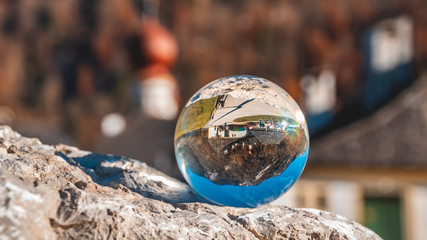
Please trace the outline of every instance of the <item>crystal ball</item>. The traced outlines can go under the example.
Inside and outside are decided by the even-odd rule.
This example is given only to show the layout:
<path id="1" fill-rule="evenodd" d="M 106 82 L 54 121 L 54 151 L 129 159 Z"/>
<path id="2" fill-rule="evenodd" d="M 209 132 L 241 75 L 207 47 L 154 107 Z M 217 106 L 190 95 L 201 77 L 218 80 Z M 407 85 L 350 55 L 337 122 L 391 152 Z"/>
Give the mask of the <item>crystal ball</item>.
<path id="1" fill-rule="evenodd" d="M 214 81 L 205 86 L 192 96 L 183 109 L 178 120 L 175 132 L 174 145 L 178 166 L 184 178 L 197 194 L 210 201 L 217 204 L 239 207 L 256 207 L 270 202 L 278 198 L 291 188 L 300 176 L 305 166 L 309 149 L 309 137 L 304 115 L 297 104 L 287 92 L 272 82 L 263 78 L 252 76 L 239 75 L 222 78 Z"/>

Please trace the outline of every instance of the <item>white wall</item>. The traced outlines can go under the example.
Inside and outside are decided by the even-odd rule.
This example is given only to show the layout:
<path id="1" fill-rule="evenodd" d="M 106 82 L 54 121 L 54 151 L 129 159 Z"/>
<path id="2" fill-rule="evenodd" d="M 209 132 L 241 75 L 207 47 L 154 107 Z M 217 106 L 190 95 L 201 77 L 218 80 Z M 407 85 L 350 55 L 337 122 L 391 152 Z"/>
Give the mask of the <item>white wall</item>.
<path id="1" fill-rule="evenodd" d="M 405 208 L 406 212 L 405 217 L 408 218 L 406 222 L 407 224 L 406 228 L 407 232 L 408 239 L 417 240 L 425 240 L 427 235 L 427 186 L 415 186 L 410 188 L 407 192 L 405 196 Z"/>
<path id="2" fill-rule="evenodd" d="M 360 222 L 361 218 L 360 214 L 362 211 L 362 206 L 361 202 L 362 198 L 362 192 L 360 186 L 356 183 L 345 181 L 332 181 L 327 184 L 325 191 L 326 193 L 326 202 L 327 210 L 353 220 Z"/>

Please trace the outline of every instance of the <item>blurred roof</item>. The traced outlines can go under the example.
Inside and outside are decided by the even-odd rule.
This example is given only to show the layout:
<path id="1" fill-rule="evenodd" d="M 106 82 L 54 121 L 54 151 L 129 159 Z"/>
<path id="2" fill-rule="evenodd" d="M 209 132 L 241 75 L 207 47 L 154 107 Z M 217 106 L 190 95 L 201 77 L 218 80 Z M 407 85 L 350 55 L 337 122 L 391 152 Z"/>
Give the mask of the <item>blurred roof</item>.
<path id="1" fill-rule="evenodd" d="M 393 101 L 373 114 L 348 126 L 337 130 L 325 136 L 314 141 L 310 150 L 309 165 L 328 165 L 341 166 L 370 167 L 427 167 L 427 76 L 425 73 L 421 78 L 413 83 L 414 84 L 404 91 Z"/>

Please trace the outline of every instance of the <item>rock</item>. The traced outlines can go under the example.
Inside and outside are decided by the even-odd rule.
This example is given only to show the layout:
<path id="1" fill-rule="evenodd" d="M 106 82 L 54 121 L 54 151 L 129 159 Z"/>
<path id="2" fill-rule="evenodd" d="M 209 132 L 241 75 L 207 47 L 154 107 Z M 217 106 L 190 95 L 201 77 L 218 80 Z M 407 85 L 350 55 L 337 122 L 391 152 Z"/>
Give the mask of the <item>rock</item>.
<path id="1" fill-rule="evenodd" d="M 286 207 L 264 206 L 255 209 L 224 207 L 206 203 L 195 195 L 187 185 L 151 168 L 142 162 L 118 156 L 95 154 L 64 145 L 50 146 L 42 144 L 38 139 L 25 138 L 6 126 L 0 126 L 0 239 L 183 239 L 351 239 L 381 239 L 375 233 L 357 223 L 331 213 L 312 209 L 294 209 Z"/>

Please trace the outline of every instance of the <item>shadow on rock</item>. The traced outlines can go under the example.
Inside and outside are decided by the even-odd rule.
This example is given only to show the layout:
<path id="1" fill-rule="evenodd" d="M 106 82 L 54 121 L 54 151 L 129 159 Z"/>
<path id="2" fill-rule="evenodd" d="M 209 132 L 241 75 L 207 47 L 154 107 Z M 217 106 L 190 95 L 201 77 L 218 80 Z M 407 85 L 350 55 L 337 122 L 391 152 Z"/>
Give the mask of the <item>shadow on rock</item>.
<path id="1" fill-rule="evenodd" d="M 204 200 L 194 194 L 189 186 L 158 171 L 146 165 L 145 163 L 124 157 L 112 155 L 108 155 L 89 153 L 85 155 L 80 154 L 77 156 L 60 151 L 56 151 L 55 154 L 62 158 L 70 164 L 78 167 L 92 178 L 95 183 L 114 188 L 126 187 L 128 189 L 145 197 L 170 203 L 204 202 Z M 84 185 L 82 182 L 78 185 Z"/>

